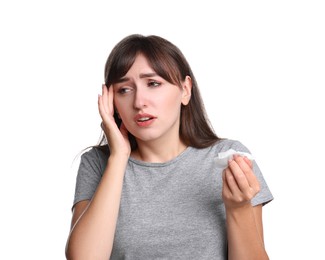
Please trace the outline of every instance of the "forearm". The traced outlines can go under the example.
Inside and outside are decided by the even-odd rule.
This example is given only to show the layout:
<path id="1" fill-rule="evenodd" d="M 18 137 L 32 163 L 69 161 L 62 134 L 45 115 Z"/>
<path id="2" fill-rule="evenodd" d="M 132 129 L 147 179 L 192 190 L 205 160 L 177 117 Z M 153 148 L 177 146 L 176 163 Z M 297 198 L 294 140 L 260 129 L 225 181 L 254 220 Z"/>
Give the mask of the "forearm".
<path id="1" fill-rule="evenodd" d="M 263 236 L 262 231 L 258 229 L 258 224 L 255 218 L 253 208 L 250 204 L 244 207 L 233 209 L 226 209 L 227 223 L 228 249 L 228 260 L 243 260 L 247 259 L 252 260 L 256 259 L 257 260 L 269 259 L 266 252 L 264 247 Z"/>
<path id="2" fill-rule="evenodd" d="M 126 158 L 115 156 L 111 156 L 107 165 L 100 183 L 88 207 L 75 224 L 71 231 L 67 246 L 67 259 L 108 259 L 111 253 L 114 237 L 119 209 L 125 169 L 127 161 Z"/>

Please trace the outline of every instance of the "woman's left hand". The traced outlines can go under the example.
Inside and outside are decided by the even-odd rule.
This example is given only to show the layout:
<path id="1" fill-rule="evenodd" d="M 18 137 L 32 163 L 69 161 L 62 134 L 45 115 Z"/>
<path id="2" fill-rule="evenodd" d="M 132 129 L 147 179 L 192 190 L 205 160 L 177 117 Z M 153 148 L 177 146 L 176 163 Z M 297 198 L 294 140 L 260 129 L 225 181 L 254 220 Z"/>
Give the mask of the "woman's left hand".
<path id="1" fill-rule="evenodd" d="M 233 209 L 238 208 L 249 205 L 252 198 L 260 191 L 260 186 L 258 181 L 253 171 L 253 164 L 248 158 L 237 155 L 235 155 L 232 160 L 230 160 L 227 168 L 223 172 L 223 188 L 222 193 L 223 199 L 226 209 Z"/>

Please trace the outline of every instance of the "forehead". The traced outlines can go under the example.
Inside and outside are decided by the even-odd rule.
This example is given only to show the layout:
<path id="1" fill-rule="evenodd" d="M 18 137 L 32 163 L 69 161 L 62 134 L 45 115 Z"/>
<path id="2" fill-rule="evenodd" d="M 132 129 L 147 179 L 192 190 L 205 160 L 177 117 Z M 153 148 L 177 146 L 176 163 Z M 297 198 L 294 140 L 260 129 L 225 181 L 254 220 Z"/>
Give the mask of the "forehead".
<path id="1" fill-rule="evenodd" d="M 125 75 L 120 78 L 116 83 L 120 83 L 129 81 L 130 80 L 142 79 L 146 78 L 155 77 L 159 76 L 150 65 L 147 59 L 144 55 L 140 54 L 135 58 L 135 59 L 134 63 L 132 65 Z"/>
<path id="2" fill-rule="evenodd" d="M 137 65 L 142 66 L 150 67 L 151 69 L 151 65 L 150 65 L 148 60 L 146 56 L 141 53 L 140 53 L 136 55 L 134 62 L 131 67 L 132 69 L 132 67 Z"/>
<path id="3" fill-rule="evenodd" d="M 151 73 L 155 72 L 148 60 L 143 54 L 138 54 L 135 59 L 134 62 L 128 71 L 125 76 L 136 73 L 136 74 Z"/>

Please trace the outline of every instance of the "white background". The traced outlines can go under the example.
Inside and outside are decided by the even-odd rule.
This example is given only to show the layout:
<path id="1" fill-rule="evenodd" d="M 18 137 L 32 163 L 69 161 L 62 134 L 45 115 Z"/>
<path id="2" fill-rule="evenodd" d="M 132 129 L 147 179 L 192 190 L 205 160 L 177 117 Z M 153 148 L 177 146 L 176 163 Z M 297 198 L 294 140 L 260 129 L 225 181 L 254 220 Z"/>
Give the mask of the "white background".
<path id="1" fill-rule="evenodd" d="M 265 243 L 271 259 L 325 259 L 324 246 L 324 141 L 324 97 L 323 90 L 325 86 L 325 10 L 323 1 L 163 1 L 81 1 L 35 1 L 1 1 L 0 8 L 0 107 L 1 132 L 0 139 L 0 194 L 1 198 L 0 235 L 1 242 L 0 259 L 64 259 L 64 248 L 69 229 L 77 163 L 74 159 L 83 148 L 97 143 L 100 133 L 100 118 L 97 111 L 97 94 L 100 93 L 105 61 L 112 47 L 125 36 L 131 33 L 156 34 L 166 38 L 180 47 L 190 63 L 201 89 L 209 116 L 218 135 L 239 140 L 247 146 L 255 156 L 276 199 L 264 208 Z"/>

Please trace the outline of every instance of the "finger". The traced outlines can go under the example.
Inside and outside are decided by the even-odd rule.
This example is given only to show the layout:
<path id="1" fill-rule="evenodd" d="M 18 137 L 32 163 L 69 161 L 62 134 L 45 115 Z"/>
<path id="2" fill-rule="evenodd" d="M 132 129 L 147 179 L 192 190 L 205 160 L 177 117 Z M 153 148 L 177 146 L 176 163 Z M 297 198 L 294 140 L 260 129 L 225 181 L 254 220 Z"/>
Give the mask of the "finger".
<path id="1" fill-rule="evenodd" d="M 244 158 L 243 156 L 244 161 L 248 164 L 251 169 L 253 169 L 253 162 L 245 156 Z"/>
<path id="2" fill-rule="evenodd" d="M 110 103 L 109 96 L 109 91 L 106 85 L 104 84 L 103 83 L 102 88 L 103 106 L 106 113 L 109 114 L 110 112 L 110 108 L 109 101 Z"/>
<path id="3" fill-rule="evenodd" d="M 224 197 L 229 198 L 233 195 L 232 194 L 226 178 L 226 168 L 222 173 L 222 178 L 223 182 L 222 191 Z"/>
<path id="4" fill-rule="evenodd" d="M 246 158 L 239 156 L 234 157 L 234 158 L 240 168 L 246 177 L 246 179 L 248 183 L 248 185 L 254 189 L 254 190 L 259 189 L 259 184 L 257 179 L 254 173 L 252 166 L 252 162 L 247 158 Z"/>
<path id="5" fill-rule="evenodd" d="M 229 190 L 231 194 L 236 195 L 236 194 L 240 194 L 241 192 L 237 182 L 233 173 L 230 169 L 229 167 L 224 170 L 225 172 L 225 179 Z"/>
<path id="6" fill-rule="evenodd" d="M 105 120 L 107 114 L 104 107 L 103 102 L 103 97 L 100 95 L 98 95 L 98 105 L 99 113 L 103 121 Z"/>
<path id="7" fill-rule="evenodd" d="M 237 155 L 235 155 L 233 159 L 238 165 L 245 174 L 247 173 L 251 173 L 253 172 L 252 169 L 251 165 L 252 165 L 251 161 L 248 158 Z"/>
<path id="8" fill-rule="evenodd" d="M 110 87 L 108 89 L 108 110 L 111 115 L 115 114 L 114 113 L 114 104 L 113 102 L 114 98 L 114 94 L 113 87 L 111 84 Z"/>
<path id="9" fill-rule="evenodd" d="M 228 164 L 228 168 L 230 169 L 233 176 L 236 182 L 239 189 L 243 192 L 249 188 L 249 183 L 247 179 L 245 174 L 239 165 L 237 161 L 240 160 L 238 157 L 234 156 L 234 159 L 230 160 Z M 245 163 L 247 168 L 249 168 L 249 166 L 241 159 L 243 163 Z"/>

